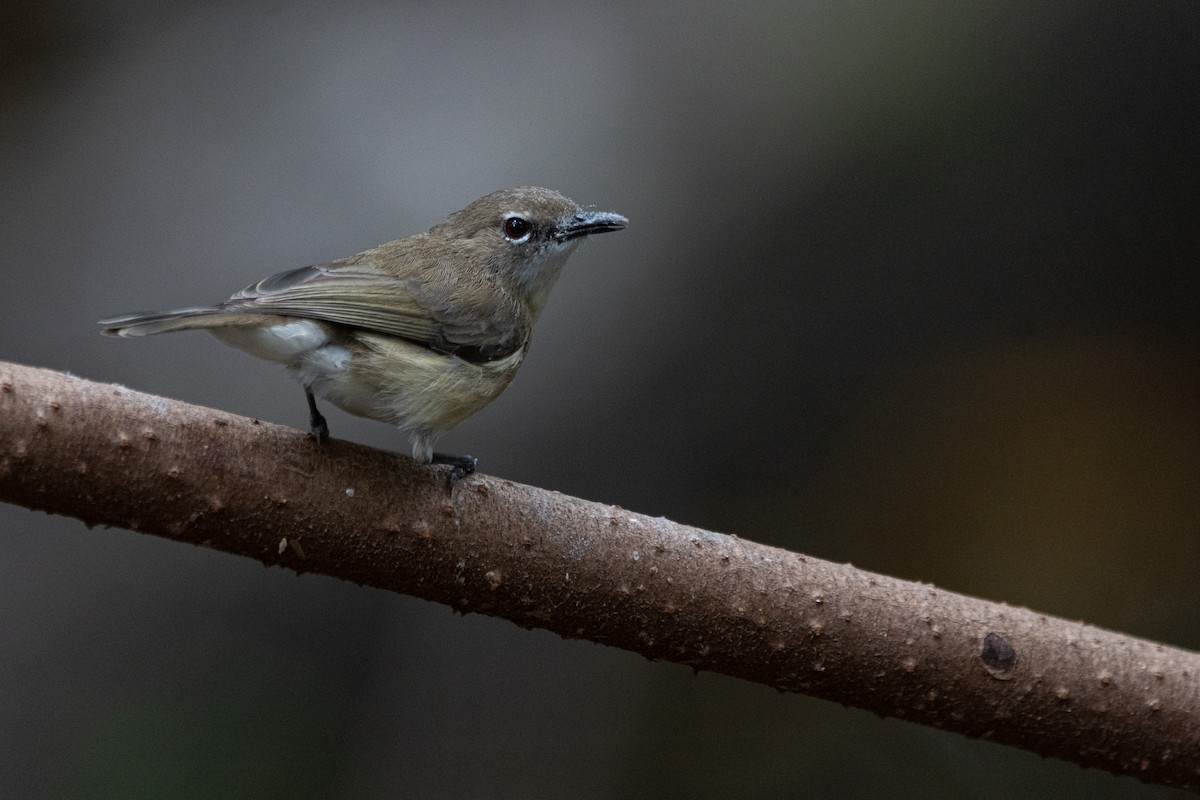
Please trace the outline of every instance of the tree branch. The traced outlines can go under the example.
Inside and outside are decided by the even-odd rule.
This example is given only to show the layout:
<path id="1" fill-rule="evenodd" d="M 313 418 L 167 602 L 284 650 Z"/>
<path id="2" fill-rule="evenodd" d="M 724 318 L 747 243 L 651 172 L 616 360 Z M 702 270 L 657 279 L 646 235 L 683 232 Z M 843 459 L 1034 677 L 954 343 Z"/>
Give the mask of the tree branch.
<path id="1" fill-rule="evenodd" d="M 526 629 L 535 627 L 838 702 L 1154 782 L 1196 790 L 1200 785 L 1200 655 L 1100 629 L 876 574 L 487 476 L 468 477 L 449 495 L 442 471 L 418 467 L 402 456 L 336 440 L 316 448 L 308 436 L 283 427 L 43 370 L 0 361 L 0 500 L 108 526 L 123 527 L 234 553 L 302 572 L 316 572 L 510 620 Z"/>

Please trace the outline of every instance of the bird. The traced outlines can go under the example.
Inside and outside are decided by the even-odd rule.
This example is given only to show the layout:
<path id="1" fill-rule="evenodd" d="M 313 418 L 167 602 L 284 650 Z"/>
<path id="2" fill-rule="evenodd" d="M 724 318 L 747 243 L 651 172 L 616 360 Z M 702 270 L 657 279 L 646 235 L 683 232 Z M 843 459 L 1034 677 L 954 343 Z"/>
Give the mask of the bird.
<path id="1" fill-rule="evenodd" d="M 476 457 L 434 452 L 437 438 L 490 403 L 509 385 L 529 350 L 533 327 L 567 259 L 586 236 L 625 229 L 629 221 L 618 213 L 585 209 L 557 191 L 525 185 L 486 194 L 424 232 L 397 239 L 342 259 L 281 272 L 257 281 L 218 305 L 126 314 L 99 321 L 104 335 L 127 338 L 184 330 L 208 330 L 223 342 L 266 361 L 282 364 L 305 390 L 311 431 L 318 445 L 329 437 L 328 424 L 315 402 L 317 396 L 354 415 L 394 425 L 410 437 L 412 457 L 417 463 L 450 465 L 450 485 L 477 469 Z"/>

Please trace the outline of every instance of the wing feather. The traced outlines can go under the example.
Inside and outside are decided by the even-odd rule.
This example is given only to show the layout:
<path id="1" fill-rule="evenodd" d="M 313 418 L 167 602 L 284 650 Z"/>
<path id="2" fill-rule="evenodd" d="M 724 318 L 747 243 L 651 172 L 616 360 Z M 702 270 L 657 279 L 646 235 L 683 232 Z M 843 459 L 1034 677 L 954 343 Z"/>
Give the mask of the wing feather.
<path id="1" fill-rule="evenodd" d="M 403 279 L 385 273 L 370 263 L 333 262 L 299 268 L 272 275 L 238 292 L 221 306 L 222 310 L 256 313 L 270 313 L 320 320 L 356 329 L 398 337 L 439 351 L 457 355 L 469 361 L 488 361 L 507 356 L 524 344 L 524 330 L 512 313 L 506 316 L 502 313 L 481 325 L 477 318 L 456 320 L 453 305 L 445 300 L 438 302 L 433 298 L 450 296 L 451 292 L 415 279 Z"/>

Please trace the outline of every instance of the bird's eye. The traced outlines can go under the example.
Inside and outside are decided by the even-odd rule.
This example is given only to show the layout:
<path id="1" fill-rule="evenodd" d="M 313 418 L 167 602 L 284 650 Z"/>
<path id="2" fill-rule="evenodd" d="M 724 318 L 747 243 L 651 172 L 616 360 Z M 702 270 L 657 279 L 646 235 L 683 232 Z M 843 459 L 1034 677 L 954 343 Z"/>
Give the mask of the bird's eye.
<path id="1" fill-rule="evenodd" d="M 532 231 L 532 225 L 528 220 L 520 216 L 510 216 L 505 219 L 502 226 L 505 237 L 510 241 L 516 243 L 522 243 L 528 239 Z"/>

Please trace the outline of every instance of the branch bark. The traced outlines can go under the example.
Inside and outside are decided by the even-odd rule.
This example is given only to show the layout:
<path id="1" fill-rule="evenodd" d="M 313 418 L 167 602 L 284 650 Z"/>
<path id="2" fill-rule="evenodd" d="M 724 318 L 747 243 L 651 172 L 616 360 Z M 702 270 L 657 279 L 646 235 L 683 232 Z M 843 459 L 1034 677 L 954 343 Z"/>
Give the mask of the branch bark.
<path id="1" fill-rule="evenodd" d="M 1200 789 L 1200 655 L 1089 626 L 909 582 L 483 475 L 469 476 L 448 495 L 443 472 L 418 466 L 402 456 L 336 440 L 319 447 L 295 430 L 40 369 L 0 361 L 0 500 L 104 525 L 128 528 L 237 554 L 301 572 L 318 572 L 555 632 L 842 703 L 1156 783 Z"/>

